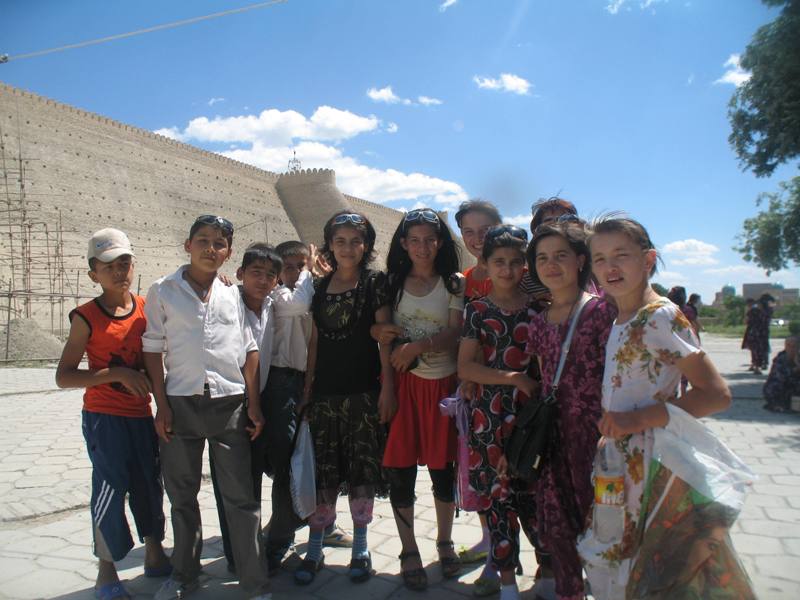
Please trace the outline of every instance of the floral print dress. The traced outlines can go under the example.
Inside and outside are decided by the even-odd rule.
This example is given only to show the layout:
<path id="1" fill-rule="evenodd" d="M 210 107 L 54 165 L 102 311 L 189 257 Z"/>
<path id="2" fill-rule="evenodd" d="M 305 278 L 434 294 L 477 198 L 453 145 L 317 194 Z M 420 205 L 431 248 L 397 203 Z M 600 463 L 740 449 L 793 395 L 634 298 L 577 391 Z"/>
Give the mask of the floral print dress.
<path id="1" fill-rule="evenodd" d="M 583 530 L 593 497 L 591 478 L 592 464 L 599 436 L 597 424 L 601 416 L 601 394 L 605 360 L 605 346 L 617 312 L 614 306 L 596 296 L 588 301 L 579 317 L 558 387 L 557 398 L 558 411 L 555 438 L 548 460 L 534 488 L 536 503 L 536 531 L 543 550 L 550 554 L 556 581 L 556 592 L 559 598 L 583 598 L 582 565 L 576 549 L 576 540 Z M 560 357 L 561 348 L 569 329 L 569 320 L 557 325 L 549 324 L 543 313 L 531 319 L 527 352 L 538 356 L 542 374 L 542 398 L 550 393 Z"/>
<path id="2" fill-rule="evenodd" d="M 679 308 L 664 297 L 643 307 L 627 323 L 614 323 L 606 348 L 606 366 L 603 381 L 602 406 L 604 411 L 625 412 L 676 399 L 681 373 L 675 364 L 677 360 L 702 351 L 691 324 Z M 623 597 L 633 556 L 637 545 L 636 534 L 653 443 L 653 430 L 646 431 L 621 438 L 615 442 L 625 458 L 625 526 L 622 542 L 611 545 L 604 545 L 595 540 L 590 528 L 579 542 L 579 551 L 586 563 L 586 569 L 596 599 Z"/>

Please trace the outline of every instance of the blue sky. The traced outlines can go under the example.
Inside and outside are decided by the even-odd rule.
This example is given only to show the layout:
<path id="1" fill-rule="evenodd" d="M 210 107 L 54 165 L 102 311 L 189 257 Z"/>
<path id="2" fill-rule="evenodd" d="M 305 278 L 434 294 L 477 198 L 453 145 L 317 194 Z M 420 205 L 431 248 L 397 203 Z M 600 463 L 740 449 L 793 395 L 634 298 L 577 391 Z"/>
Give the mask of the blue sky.
<path id="1" fill-rule="evenodd" d="M 531 202 L 560 192 L 589 217 L 608 210 L 625 210 L 646 225 L 666 260 L 661 283 L 685 285 L 709 302 L 724 283 L 766 281 L 766 275 L 732 250 L 744 219 L 756 213 L 755 198 L 796 173 L 796 165 L 784 166 L 769 180 L 741 172 L 728 142 L 727 103 L 744 74 L 737 70 L 735 55 L 742 52 L 755 30 L 778 14 L 756 0 L 411 0 L 394 2 L 374 0 L 289 0 L 281 4 L 177 28 L 0 65 L 1 81 L 276 171 L 284 170 L 293 149 L 305 167 L 334 167 L 341 190 L 400 209 L 422 204 L 451 209 L 466 197 L 482 196 L 495 202 L 508 219 L 527 223 Z M 12 56 L 244 6 L 249 0 L 140 1 L 136 2 L 3 0 L 0 24 L 0 52 Z M 773 274 L 771 280 L 797 287 L 797 271 Z"/>

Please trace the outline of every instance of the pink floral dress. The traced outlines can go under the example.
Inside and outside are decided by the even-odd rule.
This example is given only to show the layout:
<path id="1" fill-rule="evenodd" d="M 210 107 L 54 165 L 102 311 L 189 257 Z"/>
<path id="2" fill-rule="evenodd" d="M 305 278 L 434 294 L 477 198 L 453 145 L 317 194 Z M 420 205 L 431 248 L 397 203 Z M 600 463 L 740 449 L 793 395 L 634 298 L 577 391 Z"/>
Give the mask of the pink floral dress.
<path id="1" fill-rule="evenodd" d="M 580 315 L 557 391 L 558 412 L 556 438 L 548 462 L 535 486 L 537 536 L 543 550 L 550 553 L 559 598 L 583 598 L 582 565 L 576 549 L 577 536 L 583 531 L 593 497 L 591 478 L 592 464 L 599 435 L 597 425 L 601 415 L 601 390 L 605 360 L 605 347 L 617 309 L 601 298 L 595 297 L 588 301 Z M 543 396 L 549 394 L 569 324 L 550 325 L 542 313 L 531 318 L 527 352 L 538 356 L 541 366 Z"/>

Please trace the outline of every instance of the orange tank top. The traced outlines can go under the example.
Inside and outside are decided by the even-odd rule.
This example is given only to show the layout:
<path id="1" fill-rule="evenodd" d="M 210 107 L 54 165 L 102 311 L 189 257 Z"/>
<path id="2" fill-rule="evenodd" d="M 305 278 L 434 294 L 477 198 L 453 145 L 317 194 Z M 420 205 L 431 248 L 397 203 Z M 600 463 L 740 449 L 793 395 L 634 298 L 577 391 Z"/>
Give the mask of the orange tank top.
<path id="1" fill-rule="evenodd" d="M 90 333 L 86 348 L 89 368 L 93 370 L 114 367 L 124 367 L 143 371 L 142 336 L 146 328 L 146 320 L 144 312 L 144 299 L 132 293 L 133 306 L 129 314 L 121 316 L 110 315 L 96 299 L 83 304 L 69 313 L 70 321 L 77 315 L 87 323 Z M 139 397 L 130 393 L 119 383 L 111 383 L 86 388 L 84 396 L 84 411 L 129 417 L 147 417 L 152 415 L 149 397 Z"/>

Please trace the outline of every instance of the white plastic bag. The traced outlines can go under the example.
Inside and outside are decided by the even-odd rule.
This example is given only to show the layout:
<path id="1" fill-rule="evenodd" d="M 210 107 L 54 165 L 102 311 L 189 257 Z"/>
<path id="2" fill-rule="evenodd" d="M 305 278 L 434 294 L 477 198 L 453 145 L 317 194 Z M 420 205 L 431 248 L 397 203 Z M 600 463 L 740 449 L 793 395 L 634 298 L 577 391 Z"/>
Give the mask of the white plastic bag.
<path id="1" fill-rule="evenodd" d="M 307 421 L 301 420 L 290 464 L 290 487 L 294 511 L 299 517 L 304 519 L 311 515 L 316 509 L 317 502 L 316 491 L 314 449 L 313 441 Z"/>

